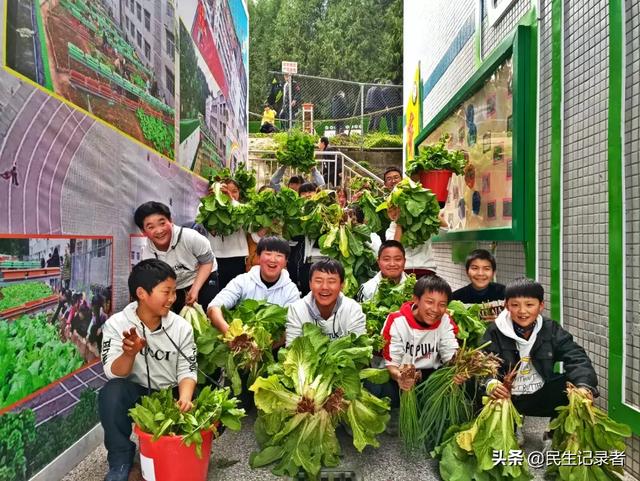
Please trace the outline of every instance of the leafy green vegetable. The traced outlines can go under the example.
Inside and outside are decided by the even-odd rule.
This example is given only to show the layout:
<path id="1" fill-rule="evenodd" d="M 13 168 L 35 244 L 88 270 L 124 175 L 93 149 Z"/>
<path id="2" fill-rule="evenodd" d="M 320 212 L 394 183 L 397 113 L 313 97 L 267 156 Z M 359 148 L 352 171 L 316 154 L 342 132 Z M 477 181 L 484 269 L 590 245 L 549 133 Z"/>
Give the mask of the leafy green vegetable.
<path id="1" fill-rule="evenodd" d="M 252 383 L 254 379 L 258 376 L 274 361 L 271 349 L 273 342 L 272 337 L 266 329 L 257 325 L 250 327 L 246 325 L 239 319 L 234 319 L 229 325 L 229 330 L 223 335 L 211 325 L 196 340 L 198 351 L 198 362 L 201 370 L 208 375 L 214 374 L 217 369 L 224 369 L 227 376 L 230 380 L 234 394 L 239 395 L 242 391 L 242 384 L 240 371 L 248 373 L 248 384 Z"/>
<path id="2" fill-rule="evenodd" d="M 195 302 L 193 306 L 185 305 L 179 315 L 188 321 L 192 326 L 194 333 L 194 338 L 196 339 L 207 329 L 210 324 L 209 320 L 201 305 Z"/>
<path id="3" fill-rule="evenodd" d="M 236 431 L 240 430 L 241 426 L 240 419 L 246 415 L 244 409 L 237 408 L 238 400 L 230 396 L 229 388 L 211 390 L 211 386 L 205 386 L 193 402 L 193 408 L 187 412 L 181 412 L 173 398 L 172 389 L 164 389 L 147 396 L 143 396 L 138 404 L 129 410 L 130 416 L 143 432 L 153 435 L 153 441 L 158 440 L 160 436 L 167 435 L 183 436 L 183 441 L 186 446 L 195 445 L 197 457 L 202 457 L 202 431 L 211 430 L 216 434 L 217 430 L 216 426 L 218 421 L 230 429 Z"/>
<path id="4" fill-rule="evenodd" d="M 304 172 L 310 171 L 316 164 L 314 151 L 315 149 L 315 139 L 312 135 L 299 131 L 292 131 L 287 135 L 285 140 L 280 145 L 276 153 L 276 157 L 279 163 L 290 167 L 295 170 L 300 170 Z"/>
<path id="5" fill-rule="evenodd" d="M 449 140 L 449 135 L 443 135 L 438 142 L 420 147 L 418 154 L 411 160 L 407 161 L 406 173 L 410 176 L 418 174 L 422 171 L 443 170 L 449 170 L 458 175 L 462 175 L 467 162 L 464 152 L 459 150 L 447 150 L 446 145 Z"/>
<path id="6" fill-rule="evenodd" d="M 0 288 L 0 312 L 11 308 L 23 305 L 27 302 L 41 299 L 52 295 L 53 293 L 51 289 L 47 284 L 40 282 L 27 282 L 25 283 L 13 284 Z"/>
<path id="7" fill-rule="evenodd" d="M 379 232 L 386 229 L 389 225 L 389 219 L 385 213 L 377 210 L 379 205 L 383 202 L 384 198 L 375 196 L 368 190 L 363 190 L 362 193 L 355 203 L 362 209 L 365 219 L 365 223 L 368 225 L 372 232 Z"/>
<path id="8" fill-rule="evenodd" d="M 513 480 L 524 481 L 532 478 L 525 459 L 521 465 L 507 463 L 501 464 L 495 464 L 493 455 L 494 451 L 501 451 L 506 458 L 510 451 L 519 449 L 514 430 L 514 426 L 522 426 L 522 418 L 516 410 L 510 398 L 497 400 L 489 399 L 475 421 L 467 423 L 459 427 L 454 426 L 446 432 L 443 443 L 435 449 L 434 455 L 440 459 L 439 468 L 440 474 L 444 481 L 464 481 Z"/>
<path id="9" fill-rule="evenodd" d="M 319 242 L 321 253 L 339 261 L 345 269 L 345 279 L 343 289 L 344 294 L 350 297 L 355 296 L 360 285 L 375 275 L 374 267 L 376 258 L 372 250 L 366 244 L 371 241 L 369 227 L 363 224 L 354 224 L 351 219 L 347 219 L 331 227 L 329 231 L 320 237 Z"/>
<path id="10" fill-rule="evenodd" d="M 558 416 L 551 420 L 549 427 L 553 432 L 552 449 L 564 453 L 574 453 L 576 460 L 579 453 L 608 452 L 614 450 L 625 451 L 625 439 L 631 436 L 631 429 L 626 425 L 613 421 L 605 412 L 594 406 L 593 401 L 584 389 L 578 388 L 567 382 L 567 389 L 569 405 L 556 408 Z M 591 465 L 569 462 L 569 456 L 562 456 L 560 465 L 551 463 L 547 469 L 547 473 L 556 475 L 559 480 L 589 479 L 601 480 L 619 480 L 623 474 L 623 466 L 615 466 L 611 463 L 604 463 L 599 466 L 595 462 Z"/>
<path id="11" fill-rule="evenodd" d="M 299 219 L 302 211 L 303 201 L 296 192 L 288 188 L 284 187 L 277 193 L 272 190 L 266 190 L 253 196 L 250 202 L 249 207 L 245 221 L 245 229 L 250 232 L 257 232 L 261 229 L 266 229 L 269 234 L 280 236 L 286 235 L 291 238 L 291 231 L 299 231 Z M 293 232 L 294 235 L 299 232 Z"/>
<path id="12" fill-rule="evenodd" d="M 450 316 L 452 317 L 459 329 L 457 338 L 462 341 L 466 341 L 466 346 L 475 347 L 479 345 L 486 329 L 486 323 L 481 320 L 480 315 L 480 311 L 483 305 L 475 304 L 468 308 L 460 301 L 454 300 L 449 303 L 447 308 Z"/>
<path id="13" fill-rule="evenodd" d="M 433 450 L 441 441 L 445 432 L 453 425 L 460 425 L 469 421 L 473 413 L 473 403 L 463 386 L 455 381 L 456 377 L 465 380 L 477 377 L 495 376 L 501 362 L 494 354 L 486 354 L 482 350 L 486 345 L 471 350 L 464 345 L 457 352 L 451 364 L 438 369 L 423 383 L 416 388 L 416 392 L 421 410 L 420 416 L 421 436 L 426 452 Z"/>
<path id="14" fill-rule="evenodd" d="M 340 446 L 335 434 L 335 429 L 338 423 L 346 424 L 352 429 L 354 446 L 361 452 L 366 445 L 379 446 L 376 436 L 384 430 L 389 417 L 389 406 L 387 401 L 378 399 L 362 387 L 361 380 L 365 378 L 383 383 L 388 378 L 386 370 L 363 369 L 370 364 L 372 353 L 372 340 L 365 335 L 359 337 L 353 334 L 332 341 L 314 324 L 304 324 L 303 335 L 293 341 L 289 348 L 280 350 L 277 363 L 269 369 L 270 376 L 258 378 L 250 388 L 255 394 L 255 403 L 260 412 L 255 426 L 256 436 L 261 448 L 250 456 L 251 467 L 258 467 L 276 463 L 273 474 L 296 476 L 299 469 L 305 470 L 310 480 L 316 479 L 322 466 L 336 466 L 339 462 Z"/>
<path id="15" fill-rule="evenodd" d="M 199 207 L 199 212 L 196 218 L 196 222 L 201 224 L 209 231 L 221 236 L 228 236 L 234 233 L 241 228 L 245 221 L 247 213 L 247 206 L 244 204 L 234 204 L 230 198 L 221 191 L 221 184 L 217 182 L 212 185 L 210 194 L 205 197 L 201 198 L 201 203 Z"/>
<path id="16" fill-rule="evenodd" d="M 302 233 L 310 239 L 319 239 L 321 235 L 328 232 L 343 219 L 344 213 L 341 207 L 336 202 L 333 191 L 326 190 L 322 190 L 304 201 L 302 208 L 302 214 L 300 217 Z"/>
<path id="17" fill-rule="evenodd" d="M 287 315 L 288 309 L 275 304 L 271 304 L 265 300 L 261 300 L 245 299 L 232 310 L 228 310 L 223 307 L 223 312 L 225 319 L 240 319 L 242 323 L 250 327 L 260 327 L 264 329 L 271 335 L 272 339 L 277 340 L 283 336 L 287 319 Z"/>
<path id="18" fill-rule="evenodd" d="M 236 168 L 233 173 L 227 166 L 222 169 L 213 170 L 210 175 L 211 183 L 225 181 L 223 180 L 231 179 L 238 183 L 240 194 L 240 199 L 243 201 L 248 201 L 255 193 L 256 181 L 256 173 L 254 169 L 247 169 L 246 165 L 243 161 L 237 164 Z"/>
<path id="19" fill-rule="evenodd" d="M 377 207 L 377 211 L 385 210 L 391 207 L 396 206 L 400 208 L 400 215 L 397 222 L 403 229 L 401 241 L 405 247 L 415 247 L 423 244 L 439 231 L 440 225 L 439 215 L 440 207 L 434 194 L 430 190 L 425 189 L 409 179 L 402 179 L 394 188 L 386 200 Z"/>
<path id="20" fill-rule="evenodd" d="M 48 323 L 46 313 L 37 315 L 23 316 L 12 322 L 0 321 L 0 408 L 11 404 L 77 369 L 84 363 L 74 344 L 60 342 L 59 333 L 55 326 Z"/>
<path id="21" fill-rule="evenodd" d="M 151 142 L 154 148 L 159 152 L 166 155 L 170 158 L 174 158 L 174 143 L 175 141 L 174 126 L 165 124 L 163 120 L 154 116 L 146 114 L 143 109 L 140 108 L 135 111 L 144 137 Z"/>
<path id="22" fill-rule="evenodd" d="M 13 481 L 17 480 L 21 481 L 27 479 L 27 474 L 26 451 L 29 445 L 36 440 L 35 419 L 35 415 L 33 411 L 28 408 L 18 413 L 6 413 L 0 416 L 0 481 Z"/>
<path id="23" fill-rule="evenodd" d="M 392 312 L 398 311 L 402 304 L 412 299 L 413 295 L 413 291 L 416 281 L 415 275 L 411 274 L 401 284 L 395 284 L 388 279 L 382 278 L 378 286 L 378 289 L 372 298 L 362 303 L 362 308 L 366 318 L 367 333 L 371 336 L 379 335 L 388 316 Z"/>

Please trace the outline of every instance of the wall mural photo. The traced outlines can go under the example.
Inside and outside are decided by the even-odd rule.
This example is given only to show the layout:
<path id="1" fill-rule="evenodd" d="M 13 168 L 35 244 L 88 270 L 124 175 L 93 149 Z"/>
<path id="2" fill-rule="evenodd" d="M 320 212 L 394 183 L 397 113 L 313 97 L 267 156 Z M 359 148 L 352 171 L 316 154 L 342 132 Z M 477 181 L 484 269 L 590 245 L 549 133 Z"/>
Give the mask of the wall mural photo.
<path id="1" fill-rule="evenodd" d="M 113 239 L 109 237 L 86 237 L 0 236 L 0 440 L 19 435 L 24 443 L 4 468 L 10 475 L 1 479 L 28 479 L 96 424 L 95 405 L 96 390 L 106 382 L 99 359 L 103 325 L 112 311 Z"/>
<path id="2" fill-rule="evenodd" d="M 241 0 L 183 0 L 178 3 L 179 41 L 181 82 L 180 87 L 180 129 L 179 164 L 207 178 L 212 171 L 226 165 L 233 168 L 239 162 L 246 162 L 246 156 L 248 61 L 247 63 L 248 21 L 246 9 Z"/>
<path id="3" fill-rule="evenodd" d="M 28 2 L 7 0 L 5 61 L 7 67 L 101 119 L 138 141 L 173 159 L 174 155 L 175 89 L 175 54 L 174 9 L 171 1 L 158 2 L 154 0 L 120 1 L 57 0 Z"/>

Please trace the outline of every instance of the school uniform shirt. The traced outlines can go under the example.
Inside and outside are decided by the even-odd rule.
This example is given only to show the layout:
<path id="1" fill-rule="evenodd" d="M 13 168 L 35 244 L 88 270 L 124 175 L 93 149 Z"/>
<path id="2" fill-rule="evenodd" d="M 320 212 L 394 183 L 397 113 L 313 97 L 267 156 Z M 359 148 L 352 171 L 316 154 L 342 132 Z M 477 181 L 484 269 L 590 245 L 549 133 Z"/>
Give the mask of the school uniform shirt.
<path id="1" fill-rule="evenodd" d="M 356 297 L 359 302 L 363 302 L 369 300 L 374 296 L 378 289 L 380 283 L 383 277 L 381 272 L 378 272 L 375 276 L 361 286 Z M 400 280 L 400 284 L 406 280 L 407 276 L 403 271 Z"/>
<path id="2" fill-rule="evenodd" d="M 509 311 L 505 310 L 495 320 L 496 327 L 504 336 L 515 341 L 520 358 L 520 362 L 519 367 L 512 385 L 511 394 L 516 395 L 531 394 L 537 391 L 543 387 L 545 382 L 543 378 L 535 368 L 530 355 L 533 346 L 543 325 L 542 315 L 538 315 L 535 326 L 528 340 L 521 337 L 515 333 L 512 320 Z"/>
<path id="3" fill-rule="evenodd" d="M 323 332 L 333 340 L 353 333 L 360 335 L 366 333 L 365 316 L 360 305 L 354 300 L 347 297 L 340 293 L 335 306 L 329 318 L 325 320 L 320 313 L 312 293 L 310 292 L 303 298 L 290 305 L 288 311 L 286 329 L 286 346 L 290 345 L 293 340 L 302 335 L 302 326 L 307 323 L 312 323 L 320 327 Z"/>
<path id="4" fill-rule="evenodd" d="M 228 309 L 234 308 L 237 304 L 246 299 L 261 300 L 265 300 L 270 303 L 285 307 L 300 299 L 300 293 L 297 287 L 291 280 L 288 271 L 283 269 L 277 282 L 270 287 L 267 287 L 262 280 L 260 273 L 260 266 L 254 266 L 247 273 L 237 276 L 229 282 L 226 287 L 219 292 L 211 302 L 208 307 L 220 307 L 224 306 Z"/>
<path id="5" fill-rule="evenodd" d="M 193 229 L 173 225 L 171 241 L 168 249 L 164 251 L 157 249 L 151 239 L 147 238 L 142 250 L 142 259 L 156 258 L 165 262 L 173 268 L 177 276 L 176 283 L 176 288 L 181 289 L 186 288 L 192 285 L 196 278 L 199 266 L 213 261 L 212 272 L 217 269 L 215 258 L 207 238 L 197 232 Z"/>
<path id="6" fill-rule="evenodd" d="M 136 355 L 131 373 L 126 378 L 142 386 L 147 387 L 149 382 L 151 390 L 158 390 L 176 386 L 184 379 L 192 379 L 197 381 L 197 373 L 196 348 L 192 328 L 188 321 L 174 313 L 170 312 L 161 319 L 161 327 L 155 331 L 151 331 L 144 325 L 137 315 L 136 310 L 138 306 L 138 302 L 132 302 L 121 311 L 112 316 L 106 321 L 103 331 L 103 340 L 101 356 L 105 374 L 108 379 L 122 378 L 112 372 L 113 362 L 122 355 L 123 333 L 135 326 L 138 336 L 146 339 L 147 345 Z M 150 373 L 147 378 L 147 365 Z"/>
<path id="7" fill-rule="evenodd" d="M 445 363 L 451 360 L 458 348 L 456 337 L 458 328 L 452 318 L 446 314 L 437 322 L 430 326 L 420 324 L 415 320 L 412 310 L 413 302 L 406 302 L 401 306 L 400 310 L 389 315 L 382 330 L 382 335 L 385 341 L 385 345 L 383 349 L 383 356 L 387 366 L 391 365 L 399 367 L 404 364 L 412 364 L 418 369 L 436 369 Z"/>
<path id="8" fill-rule="evenodd" d="M 433 256 L 431 241 L 429 240 L 423 244 L 413 247 L 405 247 L 405 256 L 406 260 L 405 265 L 405 270 L 416 269 L 424 269 L 436 272 L 437 268 L 434 255 Z M 395 222 L 391 222 L 385 234 L 385 238 L 388 240 L 394 239 L 397 225 Z"/>
<path id="9" fill-rule="evenodd" d="M 247 257 L 249 253 L 247 238 L 244 229 L 240 229 L 228 236 L 214 236 L 209 233 L 208 236 L 208 240 L 211 248 L 216 257 L 221 258 Z"/>

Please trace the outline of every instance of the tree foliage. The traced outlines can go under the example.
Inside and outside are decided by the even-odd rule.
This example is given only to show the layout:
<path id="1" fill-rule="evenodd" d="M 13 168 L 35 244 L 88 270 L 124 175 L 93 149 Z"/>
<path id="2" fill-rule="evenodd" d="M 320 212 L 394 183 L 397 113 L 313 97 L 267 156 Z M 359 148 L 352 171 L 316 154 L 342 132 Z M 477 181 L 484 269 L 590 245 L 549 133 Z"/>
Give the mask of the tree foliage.
<path id="1" fill-rule="evenodd" d="M 376 79 L 387 79 L 401 84 L 402 76 L 402 12 L 403 4 L 401 0 L 250 0 L 249 5 L 250 27 L 250 111 L 262 112 L 261 104 L 266 100 L 270 78 L 269 71 L 280 71 L 282 60 L 297 61 L 299 73 L 360 82 L 372 82 Z"/>

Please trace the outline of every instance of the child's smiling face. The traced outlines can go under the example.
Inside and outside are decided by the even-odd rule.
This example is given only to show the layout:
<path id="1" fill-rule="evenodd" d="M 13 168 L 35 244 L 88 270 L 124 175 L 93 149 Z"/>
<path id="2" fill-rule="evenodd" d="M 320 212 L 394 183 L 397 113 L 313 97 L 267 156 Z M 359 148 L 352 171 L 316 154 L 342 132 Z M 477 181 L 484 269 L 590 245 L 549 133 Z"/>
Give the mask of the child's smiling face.
<path id="1" fill-rule="evenodd" d="M 512 321 L 521 327 L 525 328 L 535 323 L 537 318 L 542 312 L 544 308 L 544 302 L 542 302 L 538 299 L 533 297 L 515 297 L 506 300 L 505 305 L 506 309 L 509 311 Z"/>

